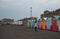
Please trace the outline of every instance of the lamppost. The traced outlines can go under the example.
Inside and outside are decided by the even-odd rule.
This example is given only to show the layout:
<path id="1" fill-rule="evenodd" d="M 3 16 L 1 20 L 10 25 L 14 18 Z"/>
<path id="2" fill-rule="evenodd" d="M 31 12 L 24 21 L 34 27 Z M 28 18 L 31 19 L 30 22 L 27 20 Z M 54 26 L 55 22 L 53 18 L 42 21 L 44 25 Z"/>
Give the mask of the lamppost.
<path id="1" fill-rule="evenodd" d="M 30 16 L 31 22 L 30 20 L 31 24 L 31 28 L 32 26 L 32 7 L 30 7 Z"/>
<path id="2" fill-rule="evenodd" d="M 30 7 L 30 17 L 32 17 L 32 7 Z"/>

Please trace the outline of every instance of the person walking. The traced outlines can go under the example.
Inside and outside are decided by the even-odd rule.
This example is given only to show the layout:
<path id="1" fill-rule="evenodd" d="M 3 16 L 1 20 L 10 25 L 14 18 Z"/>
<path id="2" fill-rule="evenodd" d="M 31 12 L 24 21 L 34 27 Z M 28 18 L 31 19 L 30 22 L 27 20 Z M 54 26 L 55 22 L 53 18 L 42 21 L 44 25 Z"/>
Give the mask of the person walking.
<path id="1" fill-rule="evenodd" d="M 35 32 L 38 31 L 37 25 L 38 25 L 36 20 L 35 23 Z"/>

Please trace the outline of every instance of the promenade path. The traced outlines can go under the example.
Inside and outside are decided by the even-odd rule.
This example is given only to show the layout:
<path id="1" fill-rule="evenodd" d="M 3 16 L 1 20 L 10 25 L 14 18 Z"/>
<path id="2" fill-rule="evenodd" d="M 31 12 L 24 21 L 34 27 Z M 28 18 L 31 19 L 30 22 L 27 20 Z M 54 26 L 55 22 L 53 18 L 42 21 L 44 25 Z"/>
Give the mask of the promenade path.
<path id="1" fill-rule="evenodd" d="M 35 29 L 29 28 L 28 28 L 20 26 L 14 26 L 10 25 L 6 25 L 4 26 L 0 26 L 0 39 L 60 39 L 60 32 L 55 32 L 44 30 L 46 31 L 40 30 L 39 29 L 36 33 L 34 30 Z"/>

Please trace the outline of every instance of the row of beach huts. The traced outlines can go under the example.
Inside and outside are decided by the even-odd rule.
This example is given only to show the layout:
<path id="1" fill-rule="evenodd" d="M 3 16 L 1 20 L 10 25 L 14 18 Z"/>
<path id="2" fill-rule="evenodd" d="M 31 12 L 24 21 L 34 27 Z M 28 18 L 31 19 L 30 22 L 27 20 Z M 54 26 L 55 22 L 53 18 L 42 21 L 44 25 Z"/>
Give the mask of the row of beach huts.
<path id="1" fill-rule="evenodd" d="M 47 11 L 49 10 L 44 11 L 44 13 L 40 15 L 40 19 L 37 19 L 37 17 L 33 17 L 21 19 L 20 22 L 21 20 L 24 25 L 25 23 L 25 26 L 33 28 L 35 28 L 35 21 L 37 21 L 37 28 L 40 29 L 47 30 L 45 29 L 52 31 L 60 31 L 60 9 L 59 9 L 52 11 Z"/>

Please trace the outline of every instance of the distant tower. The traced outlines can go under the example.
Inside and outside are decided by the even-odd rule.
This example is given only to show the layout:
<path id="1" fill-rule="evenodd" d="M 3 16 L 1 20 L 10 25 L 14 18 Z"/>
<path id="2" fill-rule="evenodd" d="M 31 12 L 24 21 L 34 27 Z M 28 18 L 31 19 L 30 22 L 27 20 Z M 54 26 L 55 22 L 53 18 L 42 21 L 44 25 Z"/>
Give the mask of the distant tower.
<path id="1" fill-rule="evenodd" d="M 30 17 L 32 17 L 32 7 L 30 7 Z"/>

